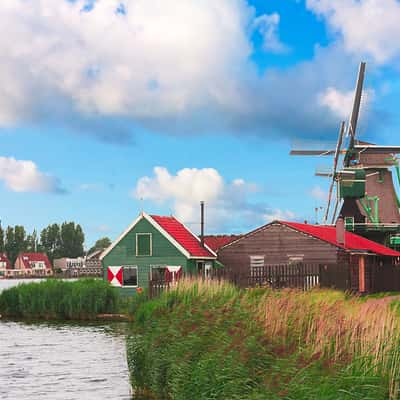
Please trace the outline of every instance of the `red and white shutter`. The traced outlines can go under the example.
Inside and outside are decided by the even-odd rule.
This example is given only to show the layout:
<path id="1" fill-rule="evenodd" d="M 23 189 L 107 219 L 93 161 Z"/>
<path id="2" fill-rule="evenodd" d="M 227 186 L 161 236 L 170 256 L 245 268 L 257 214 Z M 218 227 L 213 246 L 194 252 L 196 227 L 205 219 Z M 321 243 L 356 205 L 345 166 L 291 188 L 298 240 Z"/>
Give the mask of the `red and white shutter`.
<path id="1" fill-rule="evenodd" d="M 109 266 L 108 269 L 108 280 L 112 286 L 118 287 L 122 287 L 123 281 L 123 268 L 119 266 Z"/>
<path id="2" fill-rule="evenodd" d="M 173 283 L 177 282 L 180 278 L 182 273 L 182 267 L 180 266 L 166 266 L 166 277 L 168 272 L 168 277 L 169 279 L 166 278 L 166 280 Z"/>

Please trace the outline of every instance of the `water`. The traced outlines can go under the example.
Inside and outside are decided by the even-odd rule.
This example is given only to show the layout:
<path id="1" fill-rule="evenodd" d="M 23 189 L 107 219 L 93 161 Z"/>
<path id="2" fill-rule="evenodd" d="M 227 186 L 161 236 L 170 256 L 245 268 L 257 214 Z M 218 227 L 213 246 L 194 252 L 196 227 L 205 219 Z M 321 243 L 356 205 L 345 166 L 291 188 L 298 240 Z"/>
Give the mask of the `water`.
<path id="1" fill-rule="evenodd" d="M 125 345 L 126 324 L 77 325 L 79 324 L 28 323 L 5 321 L 0 321 L 0 399 L 17 400 L 21 399 L 36 400 L 74 400 L 131 399 Z M 0 291 L 5 288 L 20 283 L 16 280 L 0 280 Z"/>

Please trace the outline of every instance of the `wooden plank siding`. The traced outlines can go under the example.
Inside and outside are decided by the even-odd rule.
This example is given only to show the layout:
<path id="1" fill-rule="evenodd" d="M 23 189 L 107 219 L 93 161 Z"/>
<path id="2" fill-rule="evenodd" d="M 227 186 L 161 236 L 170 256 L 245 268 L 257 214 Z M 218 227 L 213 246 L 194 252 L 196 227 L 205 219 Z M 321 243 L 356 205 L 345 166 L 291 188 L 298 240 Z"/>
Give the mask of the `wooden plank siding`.
<path id="1" fill-rule="evenodd" d="M 277 223 L 268 225 L 261 229 L 219 250 L 218 255 L 218 260 L 230 270 L 240 273 L 249 271 L 250 267 L 250 256 L 264 256 L 264 264 L 287 264 L 290 260 L 290 256 L 303 256 L 302 262 L 305 264 L 335 264 L 340 260 L 342 263 L 348 257 L 346 253 L 335 246 L 281 224 Z"/>

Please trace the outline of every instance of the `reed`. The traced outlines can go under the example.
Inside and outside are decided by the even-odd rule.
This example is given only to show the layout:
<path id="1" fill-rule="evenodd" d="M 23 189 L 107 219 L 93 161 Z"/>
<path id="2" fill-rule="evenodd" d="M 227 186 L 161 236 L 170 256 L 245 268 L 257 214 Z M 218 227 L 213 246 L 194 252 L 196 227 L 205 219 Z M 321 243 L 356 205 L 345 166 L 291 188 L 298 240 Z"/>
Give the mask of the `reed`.
<path id="1" fill-rule="evenodd" d="M 161 399 L 185 399 L 189 398 L 210 399 L 333 399 L 399 399 L 400 333 L 398 316 L 400 304 L 388 297 L 365 300 L 342 292 L 327 290 L 314 290 L 307 292 L 292 290 L 275 291 L 263 288 L 240 290 L 226 282 L 184 279 L 177 287 L 155 299 L 140 298 L 131 309 L 135 319 L 131 336 L 127 340 L 128 360 L 133 386 L 137 391 Z"/>
<path id="2" fill-rule="evenodd" d="M 113 313 L 118 311 L 119 301 L 118 292 L 113 289 L 108 283 L 98 279 L 82 279 L 75 281 L 69 281 L 51 279 L 37 283 L 24 283 L 6 290 L 0 293 L 0 314 L 6 317 L 20 318 L 39 319 L 78 320 L 94 319 L 98 314 L 105 313 Z"/>

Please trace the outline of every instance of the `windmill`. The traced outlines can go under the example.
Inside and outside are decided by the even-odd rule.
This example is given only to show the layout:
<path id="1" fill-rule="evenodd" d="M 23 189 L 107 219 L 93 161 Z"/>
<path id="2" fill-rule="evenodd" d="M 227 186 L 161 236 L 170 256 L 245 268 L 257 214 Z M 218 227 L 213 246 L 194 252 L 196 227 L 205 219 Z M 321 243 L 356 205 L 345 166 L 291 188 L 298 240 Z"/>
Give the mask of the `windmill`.
<path id="1" fill-rule="evenodd" d="M 400 246 L 400 202 L 395 190 L 391 168 L 395 167 L 398 180 L 400 185 L 400 172 L 399 161 L 396 155 L 400 153 L 400 146 L 383 146 L 365 142 L 358 140 L 356 134 L 362 96 L 366 62 L 361 62 L 356 86 L 353 107 L 348 124 L 341 122 L 335 150 L 292 150 L 290 155 L 321 156 L 333 156 L 333 167 L 327 172 L 316 172 L 316 176 L 324 176 L 330 179 L 327 205 L 323 222 L 327 224 L 330 215 L 332 224 L 336 222 L 337 210 L 344 220 L 346 228 L 373 240 L 393 246 Z"/>

